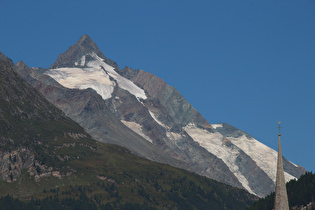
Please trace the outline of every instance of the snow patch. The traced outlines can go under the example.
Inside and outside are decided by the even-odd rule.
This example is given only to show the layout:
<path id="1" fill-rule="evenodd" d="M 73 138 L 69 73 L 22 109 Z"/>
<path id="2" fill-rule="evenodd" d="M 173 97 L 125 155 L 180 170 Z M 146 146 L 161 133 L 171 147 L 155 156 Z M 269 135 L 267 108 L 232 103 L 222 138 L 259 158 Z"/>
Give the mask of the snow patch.
<path id="1" fill-rule="evenodd" d="M 203 147 L 208 151 L 224 161 L 224 163 L 228 166 L 231 171 L 237 178 L 246 190 L 253 194 L 256 194 L 250 189 L 248 181 L 240 171 L 238 166 L 235 164 L 236 160 L 236 159 L 239 155 L 239 151 L 235 148 L 231 148 L 227 147 L 223 144 L 224 136 L 218 132 L 216 132 L 212 133 L 207 130 L 196 127 L 196 125 L 192 123 L 189 123 L 188 125 L 183 128 L 193 139 L 195 141 L 199 143 L 199 145 Z"/>
<path id="2" fill-rule="evenodd" d="M 296 167 L 300 167 L 299 166 L 290 161 L 288 161 Z"/>
<path id="3" fill-rule="evenodd" d="M 123 77 L 116 72 L 113 67 L 107 64 L 99 57 L 94 53 L 94 52 L 90 54 L 95 60 L 88 62 L 86 65 L 93 68 L 97 68 L 102 67 L 106 70 L 109 75 L 117 81 L 119 87 L 126 90 L 138 98 L 146 99 L 145 91 L 144 90 L 140 88 L 131 81 Z"/>
<path id="4" fill-rule="evenodd" d="M 213 128 L 214 129 L 221 127 L 223 127 L 223 125 L 221 124 L 211 124 L 211 125 Z"/>
<path id="5" fill-rule="evenodd" d="M 159 121 L 155 115 L 152 111 L 148 110 L 151 116 L 158 124 L 167 129 L 169 129 L 169 127 L 164 124 L 160 121 Z"/>
<path id="6" fill-rule="evenodd" d="M 297 180 L 297 178 L 288 173 L 284 171 L 285 181 L 285 182 L 289 182 L 291 180 Z"/>
<path id="7" fill-rule="evenodd" d="M 114 89 L 115 83 L 109 79 L 109 75 L 104 71 L 100 68 L 60 68 L 56 69 L 51 69 L 44 73 L 49 75 L 59 83 L 65 87 L 75 89 L 84 89 L 91 88 L 95 90 L 99 95 L 101 95 L 104 100 L 111 98 L 111 95 Z"/>
<path id="8" fill-rule="evenodd" d="M 142 129 L 142 126 L 139 124 L 135 122 L 126 121 L 122 120 L 121 122 L 123 123 L 129 128 L 141 136 L 148 141 L 152 143 L 153 143 L 151 139 L 146 135 L 144 133 Z"/>
<path id="9" fill-rule="evenodd" d="M 178 133 L 172 132 L 166 132 L 167 137 L 172 140 L 176 140 L 174 141 L 182 139 L 182 135 Z"/>
<path id="10" fill-rule="evenodd" d="M 79 65 L 82 66 L 86 65 L 85 64 L 86 59 L 85 55 L 81 57 Z"/>
<path id="11" fill-rule="evenodd" d="M 237 138 L 230 137 L 227 137 L 231 142 L 242 150 L 256 162 L 256 163 L 275 183 L 276 179 L 277 157 L 277 152 L 274 150 L 253 138 L 249 139 L 244 135 L 241 136 Z M 285 176 L 286 182 L 290 181 L 291 179 L 295 179 L 297 178 L 285 172 Z"/>
<path id="12" fill-rule="evenodd" d="M 148 110 L 152 118 L 161 126 L 167 130 L 166 135 L 170 140 L 177 141 L 183 138 L 183 136 L 179 133 L 171 132 L 169 127 L 161 122 L 161 120 L 160 122 L 152 111 Z"/>
<path id="13" fill-rule="evenodd" d="M 131 81 L 123 77 L 116 72 L 113 67 L 107 64 L 99 57 L 94 53 L 87 54 L 91 56 L 96 60 L 86 62 L 86 55 L 82 56 L 79 62 L 75 62 L 75 65 L 81 66 L 81 68 L 65 68 L 51 69 L 44 73 L 50 76 L 63 86 L 68 88 L 79 89 L 93 88 L 104 100 L 111 98 L 116 83 L 109 78 L 111 77 L 117 81 L 118 86 L 136 96 L 139 101 L 139 98 L 146 99 L 145 92 Z M 82 67 L 87 65 L 87 68 Z"/>

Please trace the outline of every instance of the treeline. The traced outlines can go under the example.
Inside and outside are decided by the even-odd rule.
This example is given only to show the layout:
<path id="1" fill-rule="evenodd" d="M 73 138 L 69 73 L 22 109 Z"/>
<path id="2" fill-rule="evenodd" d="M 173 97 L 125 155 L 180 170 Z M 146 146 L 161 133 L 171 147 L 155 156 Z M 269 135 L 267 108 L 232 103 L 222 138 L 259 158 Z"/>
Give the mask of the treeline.
<path id="1" fill-rule="evenodd" d="M 292 180 L 286 184 L 288 195 L 289 204 L 290 208 L 294 208 L 302 206 L 306 206 L 312 202 L 313 204 L 313 208 L 311 209 L 315 209 L 315 175 L 311 172 L 307 172 L 307 173 L 303 175 L 297 180 Z M 273 209 L 275 192 L 274 194 L 274 192 L 264 198 L 260 199 L 254 203 L 252 207 L 248 209 L 255 210 L 262 210 Z"/>
<path id="2" fill-rule="evenodd" d="M 45 188 L 41 194 L 41 198 L 37 198 L 31 197 L 27 200 L 18 199 L 8 195 L 0 198 L 0 210 L 8 210 L 21 209 L 25 210 L 34 209 L 43 210 L 58 209 L 72 210 L 121 209 L 135 209 L 139 210 L 144 209 L 209 209 L 244 209 L 252 203 L 246 191 L 238 189 L 232 189 L 229 187 L 215 182 L 213 183 L 202 176 L 201 180 L 206 186 L 199 185 L 192 181 L 179 177 L 169 180 L 165 178 L 165 185 L 157 181 L 148 185 L 141 183 L 145 186 L 139 185 L 132 188 L 127 187 L 125 190 L 121 189 L 127 186 L 119 186 L 113 183 L 100 183 L 82 186 L 81 185 L 71 186 L 67 188 L 55 188 L 47 190 Z"/>
<path id="3" fill-rule="evenodd" d="M 54 210 L 58 209 L 71 210 L 110 210 L 117 209 L 117 205 L 115 208 L 109 203 L 105 205 L 96 206 L 98 205 L 95 202 L 87 198 L 83 192 L 79 199 L 75 199 L 71 198 L 61 199 L 50 197 L 44 199 L 38 200 L 34 199 L 29 201 L 22 202 L 22 201 L 9 195 L 0 198 L 0 210 L 22 210 L 20 209 L 27 210 Z M 118 209 L 126 210 L 133 209 L 147 209 L 149 210 L 154 208 L 145 205 L 130 203 L 126 203 L 119 206 Z"/>
<path id="4" fill-rule="evenodd" d="M 81 199 L 74 199 L 70 198 L 59 200 L 58 198 L 48 197 L 44 199 L 39 200 L 35 199 L 33 199 L 29 201 L 22 202 L 22 201 L 9 195 L 5 196 L 0 198 L 0 210 L 16 210 L 20 209 L 27 210 L 43 209 L 47 210 L 60 209 L 74 210 L 75 209 L 84 209 L 97 210 L 97 206 L 83 195 Z"/>

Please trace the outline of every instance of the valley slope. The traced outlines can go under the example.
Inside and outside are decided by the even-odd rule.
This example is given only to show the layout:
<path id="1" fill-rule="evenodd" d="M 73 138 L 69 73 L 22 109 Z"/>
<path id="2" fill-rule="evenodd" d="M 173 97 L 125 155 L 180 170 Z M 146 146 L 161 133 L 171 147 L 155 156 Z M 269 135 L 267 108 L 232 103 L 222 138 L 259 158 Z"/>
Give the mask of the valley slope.
<path id="1" fill-rule="evenodd" d="M 243 209 L 251 204 L 255 197 L 244 190 L 231 187 L 186 171 L 138 157 L 123 147 L 110 144 L 101 143 L 92 139 L 90 135 L 81 127 L 48 101 L 12 69 L 12 64 L 2 60 L 4 54 L 0 54 L 0 170 L 1 174 L 0 183 L 0 197 L 9 194 L 24 200 L 32 200 L 35 206 L 41 202 L 32 199 L 51 199 L 50 204 L 58 203 L 59 206 L 63 206 L 70 201 L 75 204 L 77 200 L 99 207 L 114 209 L 179 209 L 188 208 Z M 42 85 L 36 80 L 31 78 L 30 74 L 24 74 L 32 82 Z M 0 204 L 5 199 L 0 199 Z"/>
<path id="2" fill-rule="evenodd" d="M 88 35 L 83 35 L 76 44 L 71 46 L 68 50 L 60 55 L 50 69 L 34 68 L 29 68 L 22 61 L 14 65 L 15 70 L 52 103 L 62 110 L 65 114 L 77 122 L 96 140 L 119 145 L 127 148 L 134 153 L 145 158 L 185 169 L 229 185 L 245 189 L 249 192 L 262 197 L 274 190 L 276 155 L 276 151 L 261 143 L 246 133 L 226 124 L 211 125 L 198 111 L 191 106 L 175 88 L 168 85 L 161 79 L 150 73 L 140 70 L 134 70 L 127 67 L 120 69 L 115 62 L 105 57 L 101 51 Z M 298 177 L 305 173 L 305 169 L 286 160 L 284 167 L 287 180 Z"/>

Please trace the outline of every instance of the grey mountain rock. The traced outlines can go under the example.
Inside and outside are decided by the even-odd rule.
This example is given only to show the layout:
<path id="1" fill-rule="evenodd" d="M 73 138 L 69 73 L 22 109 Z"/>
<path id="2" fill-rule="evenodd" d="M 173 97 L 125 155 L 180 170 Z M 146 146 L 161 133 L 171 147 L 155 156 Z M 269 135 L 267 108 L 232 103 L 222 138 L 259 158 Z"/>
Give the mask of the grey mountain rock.
<path id="1" fill-rule="evenodd" d="M 244 188 L 250 192 L 259 196 L 264 196 L 268 194 L 274 189 L 275 177 L 270 171 L 274 167 L 276 151 L 262 144 L 246 133 L 227 124 L 211 125 L 175 88 L 168 85 L 161 79 L 150 73 L 140 70 L 134 70 L 128 67 L 120 69 L 116 63 L 105 57 L 94 42 L 85 34 L 78 42 L 59 56 L 55 63 L 50 66 L 55 71 L 59 71 L 58 77 L 50 70 L 25 68 L 22 64 L 15 64 L 16 71 L 45 96 L 50 101 L 83 127 L 93 137 L 97 140 L 120 145 L 126 147 L 134 153 L 152 160 L 165 163 L 191 171 L 239 188 Z M 102 82 L 104 91 L 110 91 L 110 97 L 102 98 L 93 88 L 73 89 L 64 87 L 58 83 L 60 76 L 65 79 L 71 71 L 88 71 L 91 67 L 97 72 L 104 71 L 106 76 Z M 288 179 L 297 177 L 306 172 L 304 168 L 295 165 L 288 161 L 284 163 Z M 139 89 L 145 92 L 145 97 L 134 96 L 134 90 Z M 257 154 L 261 149 L 270 155 L 260 159 Z M 114 67 L 114 71 L 120 75 L 111 74 L 110 66 Z M 56 68 L 62 68 L 67 70 L 67 74 Z"/>
<path id="2" fill-rule="evenodd" d="M 209 123 L 180 95 L 176 89 L 167 85 L 164 81 L 150 73 L 140 71 L 132 77 L 128 77 L 134 82 L 145 89 L 147 93 L 162 103 L 166 109 L 166 112 L 172 114 L 171 118 L 175 120 L 177 124 L 179 124 L 183 127 L 190 122 L 194 122 L 198 127 L 214 131 Z M 249 188 L 255 189 L 255 193 L 259 195 L 265 195 L 271 192 L 274 188 L 274 183 L 266 173 L 258 167 L 255 161 L 254 161 L 240 149 L 236 147 L 233 143 L 230 142 L 225 144 L 226 147 L 237 148 L 239 155 L 236 160 L 235 163 L 241 172 L 249 182 Z M 215 131 L 220 133 L 226 137 L 232 137 L 236 138 L 244 135 L 249 138 L 253 138 L 250 135 L 228 124 L 224 123 L 222 127 L 218 127 Z M 290 172 L 298 177 L 306 171 L 301 168 L 294 167 L 292 164 L 288 163 L 287 165 Z M 165 124 L 169 125 L 169 122 L 165 116 L 156 115 L 158 119 Z M 264 185 L 260 185 L 263 181 Z"/>
<path id="3" fill-rule="evenodd" d="M 75 45 L 70 46 L 68 50 L 64 53 L 59 56 L 54 64 L 51 65 L 51 68 L 73 67 L 77 66 L 76 65 L 73 61 L 77 61 L 87 54 L 92 52 L 96 53 L 99 57 L 104 59 L 109 65 L 116 67 L 118 67 L 116 63 L 115 62 L 111 60 L 106 58 L 92 39 L 86 34 L 79 39 Z"/>
<path id="4" fill-rule="evenodd" d="M 153 104 L 155 109 L 150 108 L 151 103 L 150 98 L 141 103 L 136 100 L 137 99 L 125 90 L 123 94 L 118 92 L 114 94 L 120 98 L 119 102 L 115 101 L 114 97 L 108 99 L 110 110 L 115 110 L 115 112 L 120 114 L 120 119 L 131 122 L 135 122 L 142 125 L 142 131 L 153 141 L 153 145 L 163 150 L 166 156 L 170 156 L 177 159 L 185 162 L 188 167 L 184 168 L 198 173 L 234 186 L 241 187 L 240 183 L 238 181 L 221 160 L 209 153 L 195 142 L 191 138 L 182 128 L 172 121 L 172 117 L 168 116 L 167 111 L 163 106 L 157 108 L 157 104 Z M 167 128 L 163 127 L 154 119 L 150 113 L 151 109 L 157 111 L 162 110 L 166 124 L 173 127 Z M 176 142 L 172 141 L 166 134 L 172 132 L 176 133 L 181 137 L 180 141 Z M 115 104 L 115 109 L 111 104 Z M 216 169 L 220 167 L 220 171 Z"/>
<path id="5" fill-rule="evenodd" d="M 1 52 L 0 53 L 0 60 L 2 60 L 6 62 L 11 66 L 15 65 L 14 64 L 12 60 L 13 59 L 8 58 L 6 55 Z"/>
<path id="6" fill-rule="evenodd" d="M 67 192 L 80 192 L 81 196 L 76 195 L 73 199 L 84 196 L 92 201 L 95 197 L 95 193 L 103 192 L 105 194 L 97 194 L 98 198 L 102 197 L 107 206 L 115 205 L 117 209 L 129 206 L 139 206 L 144 202 L 138 197 L 145 197 L 144 203 L 152 203 L 143 208 L 181 208 L 183 201 L 185 205 L 194 208 L 211 205 L 219 209 L 227 206 L 232 209 L 242 209 L 250 205 L 256 197 L 246 192 L 185 171 L 143 159 L 131 154 L 128 150 L 114 145 L 102 144 L 92 139 L 81 127 L 48 101 L 21 77 L 28 79 L 31 84 L 41 90 L 51 93 L 49 97 L 59 100 L 60 107 L 65 103 L 71 104 L 77 111 L 81 108 L 91 114 L 92 109 L 96 111 L 104 106 L 104 101 L 93 89 L 85 89 L 80 92 L 76 90 L 66 90 L 55 82 L 49 81 L 49 77 L 34 70 L 44 73 L 44 69 L 31 69 L 22 62 L 18 62 L 15 66 L 16 73 L 8 63 L 0 59 L 0 195 L 4 196 L 8 194 L 12 195 L 16 198 L 35 201 L 44 197 L 49 193 L 60 199 L 68 199 Z M 112 124 L 118 123 L 119 130 L 115 127 L 115 132 L 122 132 L 121 137 L 130 140 L 143 138 L 125 126 L 113 116 Z M 174 198 L 179 198 L 183 192 L 193 188 L 197 199 L 203 203 L 193 201 L 184 195 L 180 203 L 174 202 Z M 65 95 L 70 98 L 70 102 L 61 98 L 58 91 L 65 91 Z M 107 196 L 115 189 L 115 196 Z M 158 153 L 153 151 L 150 155 L 154 157 Z M 90 96 L 88 102 L 81 99 Z M 119 138 L 115 133 L 108 136 L 115 135 L 114 139 Z M 110 111 L 106 119 L 110 121 Z M 143 193 L 134 195 L 134 191 Z M 96 203 L 94 205 L 86 204 L 96 208 Z M 1 198 L 6 204 L 6 198 Z M 47 80 L 47 84 L 40 82 Z M 90 106 L 85 104 L 90 102 Z"/>
<path id="7" fill-rule="evenodd" d="M 16 71 L 22 76 L 36 89 L 44 95 L 47 99 L 71 118 L 80 124 L 87 132 L 91 134 L 93 138 L 102 142 L 110 143 L 122 146 L 128 148 L 136 154 L 143 157 L 150 157 L 149 159 L 155 160 L 161 162 L 170 162 L 176 166 L 180 166 L 184 164 L 164 155 L 159 149 L 154 147 L 140 136 L 128 128 L 111 113 L 104 100 L 92 89 L 81 90 L 73 89 L 69 89 L 62 86 L 50 77 L 39 73 L 24 65 L 20 63 L 15 65 Z M 33 72 L 31 73 L 25 73 L 27 72 Z M 30 78 L 29 75 L 33 75 Z"/>
<path id="8" fill-rule="evenodd" d="M 92 89 L 80 90 L 64 88 L 58 84 L 54 84 L 47 75 L 43 75 L 30 68 L 25 68 L 25 66 L 16 64 L 15 69 L 51 102 L 63 111 L 71 118 L 80 124 L 91 136 L 97 140 L 108 143 L 116 144 L 127 148 L 136 154 L 154 161 L 165 163 L 201 174 L 231 185 L 241 188 L 243 187 L 222 161 L 213 155 L 207 152 L 197 144 L 187 134 L 187 140 L 181 142 L 181 147 L 169 141 L 165 133 L 165 129 L 158 124 L 151 116 L 147 108 L 142 105 L 135 97 L 128 92 L 118 87 L 116 87 L 112 98 L 105 101 Z M 137 122 L 143 124 L 143 131 L 153 140 L 155 144 L 150 143 L 124 125 L 119 119 L 138 121 Z M 31 71 L 32 78 L 28 77 L 26 71 Z M 190 151 L 197 150 L 194 152 Z"/>
<path id="9" fill-rule="evenodd" d="M 232 137 L 237 138 L 243 135 L 244 135 L 249 138 L 254 138 L 245 132 L 236 128 L 235 127 L 230 125 L 226 123 L 222 123 L 222 127 L 218 127 L 217 126 L 216 131 L 220 133 L 224 136 L 228 137 Z"/>
<path id="10" fill-rule="evenodd" d="M 196 123 L 196 125 L 206 129 L 211 129 L 211 126 L 209 122 L 201 116 L 201 114 L 188 103 L 186 99 L 173 87 L 168 85 L 161 79 L 150 73 L 141 70 L 136 76 L 130 79 L 136 84 L 143 88 L 151 97 L 160 101 L 161 105 L 165 107 L 167 111 L 170 115 L 175 123 L 181 126 L 185 126 L 191 122 Z"/>
<path id="11" fill-rule="evenodd" d="M 246 136 L 247 138 L 252 140 L 255 141 L 254 137 L 253 137 L 249 134 L 230 125 L 225 123 L 222 123 L 222 127 L 219 127 L 215 129 L 217 131 L 226 137 L 238 138 L 242 136 Z M 296 177 L 300 177 L 302 175 L 307 171 L 301 167 L 297 167 L 289 161 L 284 157 L 283 158 L 283 166 L 284 170 L 290 174 L 294 174 Z"/>

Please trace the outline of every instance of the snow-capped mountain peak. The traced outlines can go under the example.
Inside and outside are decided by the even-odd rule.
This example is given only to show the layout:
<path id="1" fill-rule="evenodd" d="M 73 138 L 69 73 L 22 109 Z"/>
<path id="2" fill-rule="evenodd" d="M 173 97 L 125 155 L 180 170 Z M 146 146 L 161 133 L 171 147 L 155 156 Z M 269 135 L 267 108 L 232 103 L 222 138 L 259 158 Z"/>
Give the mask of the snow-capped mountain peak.
<path id="1" fill-rule="evenodd" d="M 44 73 L 47 75 L 37 75 L 41 82 L 48 85 L 54 85 L 53 89 L 44 85 L 35 85 L 48 99 L 88 131 L 87 132 L 97 140 L 124 146 L 134 153 L 152 160 L 165 163 L 188 170 L 236 187 L 243 188 L 250 192 L 259 196 L 264 196 L 274 190 L 276 156 L 277 152 L 253 138 L 248 134 L 225 123 L 211 125 L 175 88 L 168 85 L 161 79 L 150 73 L 129 68 L 119 69 L 116 63 L 106 58 L 96 45 L 88 36 L 84 35 L 77 43 L 61 54 L 51 68 Z M 304 168 L 291 163 L 284 158 L 284 168 L 287 180 L 298 177 L 305 172 Z M 58 86 L 52 84 L 50 76 L 58 82 Z"/>

